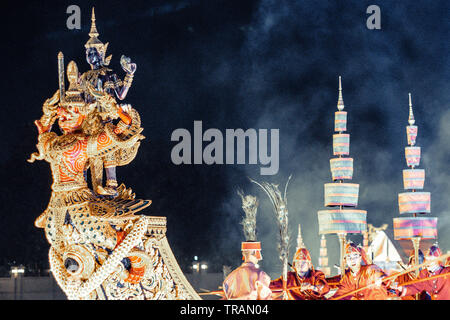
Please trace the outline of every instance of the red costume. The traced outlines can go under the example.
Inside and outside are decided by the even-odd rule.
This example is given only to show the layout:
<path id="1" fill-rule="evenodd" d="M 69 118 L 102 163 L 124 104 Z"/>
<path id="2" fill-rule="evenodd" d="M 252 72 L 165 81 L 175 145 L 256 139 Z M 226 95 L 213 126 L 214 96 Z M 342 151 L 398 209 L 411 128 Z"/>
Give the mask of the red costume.
<path id="1" fill-rule="evenodd" d="M 450 267 L 441 267 L 433 273 L 425 269 L 420 272 L 418 279 L 422 279 L 441 274 L 449 273 L 448 276 L 421 282 L 405 286 L 404 289 L 407 292 L 403 295 L 409 296 L 423 291 L 427 291 L 431 296 L 432 300 L 450 300 L 450 271 Z"/>
<path id="2" fill-rule="evenodd" d="M 310 264 L 310 268 L 303 277 L 296 271 L 292 272 L 288 272 L 287 281 L 287 288 L 288 300 L 320 300 L 325 299 L 324 295 L 328 293 L 330 289 L 325 279 L 325 276 L 323 272 L 319 270 L 314 270 L 309 252 L 306 248 L 299 248 L 294 257 L 294 261 L 299 260 L 307 260 Z M 281 277 L 270 282 L 270 288 L 272 291 L 272 299 L 277 300 L 283 299 L 283 278 Z M 302 289 L 303 286 L 313 287 L 310 289 Z"/>
<path id="3" fill-rule="evenodd" d="M 412 281 L 416 279 L 415 271 L 413 271 L 408 273 L 400 275 L 401 276 L 397 277 L 395 281 L 397 282 L 399 286 L 403 285 L 405 283 Z M 430 300 L 430 296 L 428 295 L 426 291 L 421 291 L 418 297 L 418 300 Z M 409 259 L 408 266 L 413 266 L 414 264 L 415 259 L 415 255 L 413 254 L 412 254 Z M 418 263 L 421 264 L 424 262 L 424 257 L 422 252 L 419 248 L 419 256 Z M 412 296 L 405 296 L 400 299 L 404 300 L 416 300 L 416 297 Z"/>
<path id="4" fill-rule="evenodd" d="M 317 270 L 311 270 L 305 277 L 301 277 L 295 272 L 288 272 L 287 286 L 288 292 L 287 290 L 289 300 L 325 300 L 324 295 L 329 292 L 330 289 L 325 279 L 325 275 L 321 271 Z M 283 295 L 283 284 L 282 277 L 277 279 L 270 282 L 270 288 L 272 291 L 272 299 L 277 300 L 281 300 Z M 317 288 L 317 290 L 313 290 L 309 289 L 302 291 L 300 287 L 304 285 L 311 285 Z"/>
<path id="5" fill-rule="evenodd" d="M 402 296 L 407 296 L 416 294 L 425 290 L 430 294 L 432 300 L 450 300 L 450 267 L 444 267 L 440 262 L 433 271 L 426 269 L 422 270 L 419 274 L 418 279 L 423 279 L 443 274 L 449 273 L 448 276 L 445 276 L 438 278 L 420 282 L 409 285 L 404 286 Z M 436 246 L 432 246 L 429 251 L 427 260 L 431 257 L 437 257 L 441 256 L 441 250 Z"/>

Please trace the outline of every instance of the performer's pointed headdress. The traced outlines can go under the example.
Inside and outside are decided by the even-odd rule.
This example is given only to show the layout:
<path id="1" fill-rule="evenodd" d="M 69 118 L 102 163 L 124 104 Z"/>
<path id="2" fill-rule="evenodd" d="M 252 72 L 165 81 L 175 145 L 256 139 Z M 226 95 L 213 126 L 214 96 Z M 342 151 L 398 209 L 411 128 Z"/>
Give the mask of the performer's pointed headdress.
<path id="1" fill-rule="evenodd" d="M 307 260 L 311 262 L 311 258 L 310 254 L 308 250 L 304 245 L 301 233 L 301 227 L 299 223 L 298 230 L 297 245 L 296 252 L 293 259 L 294 261 L 297 260 Z"/>
<path id="2" fill-rule="evenodd" d="M 312 260 L 310 254 L 308 250 L 304 245 L 301 233 L 301 227 L 299 223 L 298 228 L 297 245 L 296 252 L 294 255 L 293 261 L 300 260 L 306 260 L 310 262 L 310 269 L 314 270 L 313 269 Z"/>
<path id="3" fill-rule="evenodd" d="M 242 207 L 245 213 L 245 217 L 243 219 L 241 223 L 243 227 L 244 235 L 247 240 L 241 243 L 241 251 L 249 251 L 256 250 L 256 257 L 261 260 L 261 243 L 256 240 L 256 218 L 257 208 L 259 203 L 256 197 L 249 195 L 245 196 L 241 190 L 238 190 L 238 194 L 242 200 Z"/>
<path id="4" fill-rule="evenodd" d="M 90 38 L 86 43 L 85 46 L 86 49 L 91 48 L 95 48 L 100 53 L 103 58 L 103 64 L 105 65 L 109 65 L 112 55 L 111 55 L 106 58 L 106 53 L 109 43 L 103 44 L 98 38 L 99 34 L 97 30 L 95 20 L 96 22 L 94 7 L 92 8 L 91 27 L 89 34 Z"/>

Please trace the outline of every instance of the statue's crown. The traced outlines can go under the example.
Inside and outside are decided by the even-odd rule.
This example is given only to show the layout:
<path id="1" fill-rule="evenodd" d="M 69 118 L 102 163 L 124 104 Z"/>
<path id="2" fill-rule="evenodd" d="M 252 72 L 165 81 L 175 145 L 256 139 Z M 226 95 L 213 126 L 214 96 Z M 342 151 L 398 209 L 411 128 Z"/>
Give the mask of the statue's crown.
<path id="1" fill-rule="evenodd" d="M 95 14 L 95 10 L 93 6 L 92 10 L 91 23 L 91 28 L 89 34 L 90 38 L 89 39 L 85 44 L 85 49 L 92 48 L 96 48 L 99 53 L 101 53 L 101 54 L 104 59 L 104 65 L 108 65 L 111 58 L 111 56 L 105 59 L 107 48 L 109 43 L 105 44 L 98 39 L 99 34 L 97 30 L 95 20 L 96 22 Z"/>

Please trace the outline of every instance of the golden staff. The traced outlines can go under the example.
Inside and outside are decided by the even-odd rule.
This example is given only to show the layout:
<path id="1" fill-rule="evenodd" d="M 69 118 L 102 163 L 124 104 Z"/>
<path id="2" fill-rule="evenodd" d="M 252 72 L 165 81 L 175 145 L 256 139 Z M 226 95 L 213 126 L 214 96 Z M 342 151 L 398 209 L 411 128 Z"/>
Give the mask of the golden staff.
<path id="1" fill-rule="evenodd" d="M 403 274 L 408 273 L 427 266 L 433 262 L 434 261 L 430 261 L 405 269 L 405 270 L 398 273 L 392 274 L 392 275 L 385 278 L 382 280 L 385 281 L 392 279 L 390 278 L 395 278 Z M 443 255 L 440 257 L 436 258 L 437 261 L 439 261 L 447 259 L 449 256 L 450 258 L 450 253 L 448 254 Z"/>
<path id="2" fill-rule="evenodd" d="M 446 273 L 440 274 L 425 278 L 412 280 L 403 284 L 402 284 L 398 286 L 402 287 L 413 284 L 421 282 L 438 278 L 450 276 L 450 273 L 448 272 Z"/>
<path id="3" fill-rule="evenodd" d="M 224 291 L 222 290 L 218 290 L 216 291 L 212 291 L 197 293 L 199 295 L 219 295 L 224 296 Z"/>
<path id="4" fill-rule="evenodd" d="M 295 286 L 291 287 L 287 287 L 286 291 L 287 290 L 293 290 L 300 289 L 303 287 L 301 286 Z M 328 285 L 331 286 L 337 285 L 341 282 L 329 282 Z M 276 292 L 283 291 L 283 289 L 272 289 L 271 288 L 272 292 Z"/>
<path id="5" fill-rule="evenodd" d="M 435 261 L 428 261 L 430 262 L 425 262 L 419 265 L 410 268 L 405 270 L 391 275 L 384 278 L 383 277 L 383 282 L 388 281 L 397 277 L 403 274 L 408 273 L 410 272 L 426 266 L 430 264 Z M 375 285 L 375 283 L 373 283 L 355 290 L 349 292 L 343 295 L 330 299 L 331 300 L 338 300 L 361 291 Z M 445 254 L 435 260 L 439 260 L 438 261 L 447 259 L 450 255 L 450 254 Z"/>
<path id="6" fill-rule="evenodd" d="M 198 295 L 219 295 L 224 296 L 224 291 L 222 290 L 218 290 L 216 291 L 198 292 Z M 286 290 L 290 291 L 291 290 L 299 289 L 302 287 L 300 286 L 296 286 L 292 287 L 288 287 Z M 282 289 L 271 289 L 273 293 L 274 292 L 281 292 L 285 290 L 281 288 Z M 331 286 L 340 284 L 338 283 L 340 282 L 329 282 L 328 284 Z"/>

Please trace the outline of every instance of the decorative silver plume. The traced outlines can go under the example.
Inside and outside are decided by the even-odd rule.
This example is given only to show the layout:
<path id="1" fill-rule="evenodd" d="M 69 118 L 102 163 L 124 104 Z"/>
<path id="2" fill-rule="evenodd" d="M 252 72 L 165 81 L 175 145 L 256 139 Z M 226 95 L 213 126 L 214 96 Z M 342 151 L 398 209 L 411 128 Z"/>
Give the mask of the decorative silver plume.
<path id="1" fill-rule="evenodd" d="M 256 197 L 251 195 L 244 195 L 243 190 L 238 190 L 237 193 L 241 197 L 242 201 L 242 208 L 245 212 L 245 216 L 242 221 L 241 224 L 243 227 L 244 234 L 246 241 L 256 241 L 256 218 L 257 210 L 259 203 Z"/>
<path id="2" fill-rule="evenodd" d="M 286 194 L 288 185 L 292 175 L 290 175 L 286 183 L 283 197 L 278 188 L 278 184 L 269 183 L 265 182 L 259 183 L 257 181 L 250 179 L 250 181 L 258 185 L 265 191 L 273 205 L 276 218 L 279 229 L 279 242 L 278 246 L 279 252 L 279 257 L 282 263 L 283 267 L 283 273 L 282 273 L 284 285 L 287 278 L 288 267 L 289 249 L 289 243 L 290 239 L 288 225 L 288 218 L 287 199 Z"/>

